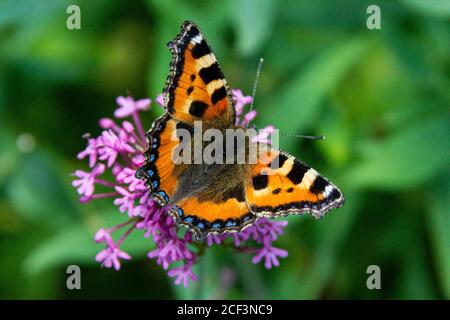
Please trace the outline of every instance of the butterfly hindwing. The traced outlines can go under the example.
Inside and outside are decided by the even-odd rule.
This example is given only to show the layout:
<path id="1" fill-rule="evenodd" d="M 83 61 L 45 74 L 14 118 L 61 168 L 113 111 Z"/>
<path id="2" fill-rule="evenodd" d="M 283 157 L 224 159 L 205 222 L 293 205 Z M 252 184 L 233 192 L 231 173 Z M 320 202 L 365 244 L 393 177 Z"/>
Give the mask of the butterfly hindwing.
<path id="1" fill-rule="evenodd" d="M 169 211 L 177 220 L 177 221 L 195 231 L 197 235 L 208 233 L 220 233 L 238 231 L 253 223 L 257 218 L 249 209 L 245 201 L 244 174 L 245 167 L 241 165 L 191 165 L 183 174 L 180 178 L 180 186 L 174 198 L 174 207 Z"/>
<path id="2" fill-rule="evenodd" d="M 253 165 L 250 171 L 246 189 L 246 196 L 247 202 L 251 211 L 258 216 L 264 216 L 273 218 L 290 214 L 300 214 L 308 212 L 317 218 L 321 218 L 325 213 L 332 209 L 343 205 L 344 199 L 340 190 L 315 170 L 294 157 L 281 151 L 270 149 L 267 154 L 260 158 L 257 164 Z"/>
<path id="3" fill-rule="evenodd" d="M 167 111 L 176 119 L 189 123 L 198 120 L 209 122 L 225 127 L 234 124 L 235 118 L 235 113 L 229 89 L 227 83 L 216 59 L 204 36 L 193 22 L 186 21 L 181 28 L 180 34 L 168 44 L 173 56 L 170 73 L 164 91 L 164 100 Z"/>
<path id="4" fill-rule="evenodd" d="M 223 203 L 218 203 L 211 201 L 200 201 L 198 197 L 184 198 L 169 211 L 177 220 L 181 224 L 186 225 L 189 229 L 194 231 L 198 235 L 210 233 L 215 233 L 220 234 L 226 232 L 241 231 L 244 227 L 254 223 L 257 217 L 249 210 L 245 202 L 239 202 L 235 199 L 229 200 Z"/>

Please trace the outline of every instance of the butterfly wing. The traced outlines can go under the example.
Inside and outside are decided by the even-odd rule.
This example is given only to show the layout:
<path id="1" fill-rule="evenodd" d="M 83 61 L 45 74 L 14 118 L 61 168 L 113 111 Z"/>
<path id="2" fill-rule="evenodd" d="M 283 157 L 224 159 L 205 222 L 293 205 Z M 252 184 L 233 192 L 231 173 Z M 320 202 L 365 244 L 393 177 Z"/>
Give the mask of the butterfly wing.
<path id="1" fill-rule="evenodd" d="M 136 174 L 137 177 L 145 180 L 150 190 L 152 198 L 162 206 L 167 204 L 177 188 L 179 177 L 185 169 L 185 166 L 175 165 L 172 154 L 175 148 L 180 144 L 181 140 L 174 132 L 181 126 L 185 127 L 178 121 L 166 114 L 154 121 L 153 126 L 147 134 L 148 148 L 144 154 L 145 158 L 145 162 L 143 166 L 139 168 Z"/>
<path id="2" fill-rule="evenodd" d="M 196 120 L 200 120 L 213 123 L 227 128 L 235 123 L 235 112 L 229 88 L 217 61 L 203 34 L 193 22 L 187 21 L 182 24 L 180 34 L 168 44 L 173 56 L 170 73 L 164 91 L 164 103 L 168 113 L 178 120 L 190 123 Z"/>
<path id="3" fill-rule="evenodd" d="M 244 190 L 245 184 L 244 180 L 245 174 L 244 175 L 245 166 L 241 165 L 191 165 L 180 179 L 180 184 L 186 186 L 180 188 L 175 196 L 174 205 L 169 213 L 176 218 L 178 222 L 186 226 L 198 235 L 203 235 L 207 233 L 215 233 L 219 234 L 227 232 L 240 231 L 255 222 L 257 218 L 249 209 L 246 203 Z"/>
<path id="4" fill-rule="evenodd" d="M 207 43 L 205 38 L 199 29 L 194 23 L 188 21 L 182 24 L 180 34 L 172 41 L 168 45 L 172 53 L 172 61 L 170 65 L 170 73 L 164 91 L 164 103 L 167 113 L 155 121 L 147 136 L 148 142 L 148 149 L 145 153 L 145 163 L 137 172 L 137 177 L 144 179 L 149 187 L 153 198 L 162 206 L 166 205 L 175 193 L 178 187 L 180 175 L 186 170 L 187 166 L 174 164 L 173 153 L 181 141 L 174 132 L 180 128 L 192 130 L 193 121 L 198 120 L 216 127 L 227 128 L 235 123 L 235 114 L 229 88 L 214 55 Z"/>
<path id="5" fill-rule="evenodd" d="M 270 149 L 263 155 L 260 155 L 257 164 L 251 166 L 251 168 L 248 172 L 249 178 L 247 179 L 246 192 L 246 200 L 251 211 L 258 216 L 264 216 L 272 218 L 292 214 L 300 214 L 308 212 L 317 218 L 321 218 L 325 213 L 334 208 L 342 206 L 344 202 L 343 196 L 340 190 L 315 170 L 294 157 L 281 151 Z"/>

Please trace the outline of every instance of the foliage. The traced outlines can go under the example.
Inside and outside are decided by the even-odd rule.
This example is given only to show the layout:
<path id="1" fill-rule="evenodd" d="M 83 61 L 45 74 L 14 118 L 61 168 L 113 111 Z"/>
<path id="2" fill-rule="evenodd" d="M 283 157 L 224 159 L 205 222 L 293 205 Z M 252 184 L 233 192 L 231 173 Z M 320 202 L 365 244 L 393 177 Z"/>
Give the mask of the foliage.
<path id="1" fill-rule="evenodd" d="M 68 0 L 46 1 L 17 0 L 0 2 L 0 248 L 2 255 L 0 274 L 0 298 L 81 298 L 116 297 L 139 298 L 287 298 L 291 299 L 342 298 L 450 298 L 450 178 L 449 169 L 450 131 L 448 58 L 450 54 L 450 6 L 446 0 L 421 1 L 417 0 L 377 1 L 382 13 L 382 30 L 366 29 L 366 9 L 371 1 L 349 0 L 336 2 L 311 0 L 263 1 L 156 1 L 116 2 L 80 0 L 83 29 L 69 31 L 65 25 Z M 112 114 L 116 96 L 131 94 L 136 97 L 155 97 L 161 90 L 167 77 L 170 54 L 165 44 L 175 36 L 182 21 L 188 19 L 196 21 L 206 34 L 231 85 L 250 93 L 259 58 L 264 56 L 265 61 L 256 96 L 257 121 L 260 128 L 271 123 L 286 133 L 326 135 L 325 141 L 310 141 L 281 136 L 282 147 L 303 160 L 334 181 L 346 195 L 346 204 L 320 221 L 307 217 L 290 217 L 288 226 L 278 244 L 290 252 L 279 269 L 267 270 L 221 247 L 213 247 L 204 257 L 202 286 L 186 289 L 173 286 L 164 273 L 145 257 L 150 245 L 141 242 L 141 235 L 133 235 L 125 249 L 135 258 L 118 272 L 99 268 L 93 257 L 100 248 L 91 240 L 97 228 L 120 221 L 112 204 L 107 201 L 80 206 L 69 175 L 79 166 L 74 155 L 84 147 L 80 136 L 87 132 L 97 133 L 97 119 Z M 79 264 L 82 268 L 82 291 L 68 291 L 65 286 L 67 264 Z M 382 269 L 382 290 L 368 290 L 366 268 L 374 263 Z M 157 114 L 155 108 L 145 120 L 147 129 Z"/>

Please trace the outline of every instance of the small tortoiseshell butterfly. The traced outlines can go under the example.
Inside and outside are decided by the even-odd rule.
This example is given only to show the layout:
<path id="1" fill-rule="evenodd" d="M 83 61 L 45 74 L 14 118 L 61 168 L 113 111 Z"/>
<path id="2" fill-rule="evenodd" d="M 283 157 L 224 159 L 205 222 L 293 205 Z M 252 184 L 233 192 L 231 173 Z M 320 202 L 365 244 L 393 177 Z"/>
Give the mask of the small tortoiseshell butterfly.
<path id="1" fill-rule="evenodd" d="M 146 162 L 137 172 L 138 177 L 145 180 L 150 190 L 152 198 L 161 206 L 170 206 L 169 213 L 180 223 L 186 226 L 199 237 L 209 233 L 220 234 L 226 232 L 240 231 L 253 223 L 261 216 L 274 218 L 291 214 L 302 214 L 308 212 L 319 219 L 329 210 L 342 206 L 345 200 L 339 189 L 313 169 L 287 153 L 269 147 L 264 154 L 259 154 L 256 164 L 175 164 L 172 160 L 172 152 L 183 140 L 172 134 L 181 128 L 193 131 L 194 121 L 201 121 L 204 129 L 213 128 L 221 130 L 237 128 L 235 124 L 235 111 L 229 88 L 217 61 L 204 36 L 193 22 L 185 21 L 181 27 L 180 34 L 168 44 L 173 57 L 170 67 L 170 72 L 164 91 L 164 104 L 166 113 L 155 121 L 147 135 L 148 149 L 145 153 Z M 279 165 L 274 170 L 271 164 L 276 161 Z"/>

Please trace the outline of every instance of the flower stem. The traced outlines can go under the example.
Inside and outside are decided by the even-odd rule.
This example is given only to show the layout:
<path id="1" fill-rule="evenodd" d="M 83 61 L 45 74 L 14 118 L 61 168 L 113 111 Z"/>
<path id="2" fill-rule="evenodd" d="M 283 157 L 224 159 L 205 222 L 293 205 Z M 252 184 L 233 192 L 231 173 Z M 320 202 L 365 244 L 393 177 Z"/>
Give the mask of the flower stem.
<path id="1" fill-rule="evenodd" d="M 118 248 L 121 244 L 136 227 L 136 226 L 138 222 L 134 220 L 135 222 L 119 239 L 117 242 L 117 246 Z M 134 219 L 130 219 L 127 223 L 130 223 Z"/>
<path id="2" fill-rule="evenodd" d="M 95 183 L 97 183 L 101 185 L 114 188 L 114 187 L 118 185 L 112 182 L 108 181 L 107 181 L 103 179 L 97 178 L 94 179 Z"/>
<path id="3" fill-rule="evenodd" d="M 199 300 L 203 298 L 203 284 L 205 281 L 205 263 L 204 259 L 198 259 L 198 277 L 199 281 L 197 281 L 197 286 L 195 287 L 194 296 L 194 300 Z"/>
<path id="4" fill-rule="evenodd" d="M 129 224 L 134 221 L 136 220 L 133 218 L 130 219 L 124 222 L 112 227 L 108 229 L 108 232 L 112 233 L 113 232 L 114 232 L 123 227 Z"/>
<path id="5" fill-rule="evenodd" d="M 128 157 L 124 152 L 122 152 L 120 153 L 123 161 L 124 161 L 126 167 L 127 165 L 129 168 L 133 168 L 134 167 L 132 163 Z"/>
<path id="6" fill-rule="evenodd" d="M 103 198 L 114 197 L 119 195 L 118 192 L 111 192 L 107 193 L 103 193 L 95 194 L 92 196 L 92 199 L 98 199 Z"/>
<path id="7" fill-rule="evenodd" d="M 133 112 L 132 116 L 135 124 L 141 137 L 141 141 L 144 142 L 145 140 L 145 133 L 143 128 L 142 123 L 139 116 L 137 112 Z"/>

